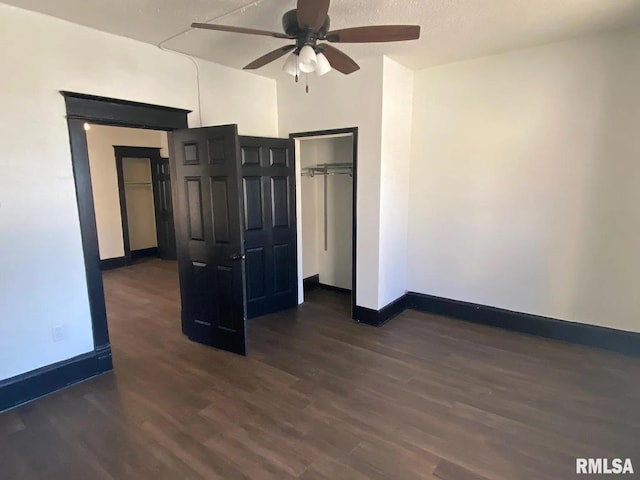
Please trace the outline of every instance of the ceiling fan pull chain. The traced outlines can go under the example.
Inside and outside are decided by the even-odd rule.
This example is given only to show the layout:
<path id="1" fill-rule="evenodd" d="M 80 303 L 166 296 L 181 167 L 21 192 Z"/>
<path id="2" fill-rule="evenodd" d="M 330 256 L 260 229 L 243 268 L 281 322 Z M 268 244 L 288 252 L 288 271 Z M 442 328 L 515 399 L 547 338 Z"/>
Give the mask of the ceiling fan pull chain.
<path id="1" fill-rule="evenodd" d="M 309 84 L 308 80 L 309 76 L 308 74 L 304 74 L 306 75 L 306 92 L 308 95 L 309 91 Z"/>

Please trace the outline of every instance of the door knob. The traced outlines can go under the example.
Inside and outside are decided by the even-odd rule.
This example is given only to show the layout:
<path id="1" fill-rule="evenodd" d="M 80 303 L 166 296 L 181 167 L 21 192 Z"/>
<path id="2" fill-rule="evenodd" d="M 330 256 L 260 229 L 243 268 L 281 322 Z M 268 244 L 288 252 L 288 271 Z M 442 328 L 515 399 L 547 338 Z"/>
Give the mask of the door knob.
<path id="1" fill-rule="evenodd" d="M 231 254 L 229 258 L 234 261 L 240 260 L 244 260 L 245 259 L 245 255 L 237 253 Z"/>

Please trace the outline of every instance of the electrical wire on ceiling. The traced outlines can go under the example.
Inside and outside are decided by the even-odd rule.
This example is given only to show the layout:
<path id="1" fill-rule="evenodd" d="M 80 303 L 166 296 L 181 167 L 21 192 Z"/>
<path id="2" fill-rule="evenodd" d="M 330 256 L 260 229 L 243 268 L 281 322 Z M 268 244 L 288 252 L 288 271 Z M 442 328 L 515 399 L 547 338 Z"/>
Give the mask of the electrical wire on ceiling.
<path id="1" fill-rule="evenodd" d="M 189 55 L 163 46 L 168 42 L 176 38 L 188 33 L 194 29 L 190 27 L 168 37 L 157 44 L 157 47 L 163 51 L 181 56 L 189 59 L 194 65 L 196 72 L 197 100 L 198 108 L 199 126 L 203 127 L 201 99 L 200 69 L 196 59 Z M 243 13 L 249 9 L 257 6 L 266 0 L 255 0 L 255 1 L 216 17 L 207 19 L 204 23 L 208 23 L 222 20 L 230 16 Z"/>

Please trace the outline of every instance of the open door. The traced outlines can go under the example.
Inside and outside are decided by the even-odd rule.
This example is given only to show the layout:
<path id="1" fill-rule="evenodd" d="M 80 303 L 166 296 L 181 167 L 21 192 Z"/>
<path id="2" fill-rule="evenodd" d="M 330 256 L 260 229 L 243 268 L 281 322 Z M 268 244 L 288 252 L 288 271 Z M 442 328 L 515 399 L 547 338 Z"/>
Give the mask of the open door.
<path id="1" fill-rule="evenodd" d="M 244 254 L 241 204 L 239 142 L 236 125 L 175 130 L 169 134 L 169 146 L 173 156 L 172 161 L 176 234 L 182 306 L 182 330 L 191 340 L 246 356 L 246 326 L 244 280 Z"/>
<path id="2" fill-rule="evenodd" d="M 288 139 L 240 136 L 240 141 L 244 213 L 246 269 L 247 318 L 252 318 L 294 307 L 297 303 L 297 261 L 295 185 L 294 140 Z"/>
<path id="3" fill-rule="evenodd" d="M 172 192 L 171 186 L 170 165 L 169 158 L 158 157 L 152 160 L 152 173 L 156 220 L 157 239 L 158 245 L 158 257 L 165 260 L 177 260 L 176 245 L 176 240 L 173 215 Z"/>

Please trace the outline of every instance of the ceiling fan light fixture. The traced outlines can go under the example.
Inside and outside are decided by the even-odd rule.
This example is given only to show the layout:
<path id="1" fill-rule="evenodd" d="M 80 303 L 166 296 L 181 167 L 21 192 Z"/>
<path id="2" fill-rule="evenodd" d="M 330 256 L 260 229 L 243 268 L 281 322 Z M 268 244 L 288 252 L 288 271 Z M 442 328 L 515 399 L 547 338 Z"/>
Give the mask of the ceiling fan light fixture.
<path id="1" fill-rule="evenodd" d="M 311 73 L 316 70 L 317 62 L 317 56 L 315 52 L 313 47 L 309 45 L 305 45 L 300 51 L 299 56 L 299 67 L 300 71 L 307 73 Z"/>
<path id="2" fill-rule="evenodd" d="M 299 70 L 303 73 L 311 73 L 315 72 L 316 64 L 312 63 L 308 64 L 304 64 L 300 63 L 299 68 Z"/>
<path id="3" fill-rule="evenodd" d="M 324 54 L 321 52 L 316 55 L 317 62 L 316 73 L 319 77 L 320 76 L 324 75 L 332 70 L 332 68 L 328 60 Z"/>
<path id="4" fill-rule="evenodd" d="M 286 61 L 283 67 L 283 71 L 292 76 L 296 76 L 299 72 L 298 67 L 298 55 L 294 52 L 288 56 Z"/>
<path id="5" fill-rule="evenodd" d="M 362 43 L 362 44 L 416 40 L 420 38 L 420 25 L 372 25 L 331 30 L 329 12 L 331 0 L 296 0 L 296 8 L 287 11 L 282 17 L 283 33 L 245 27 L 206 23 L 192 23 L 190 28 L 276 38 L 288 41 L 289 45 L 278 48 L 258 58 L 245 66 L 242 70 L 256 70 L 294 51 L 296 55 L 290 55 L 282 69 L 287 73 L 293 75 L 298 83 L 301 72 L 307 74 L 315 71 L 320 76 L 333 70 L 346 75 L 352 74 L 361 68 L 351 57 L 332 45 L 336 43 Z M 324 41 L 329 42 L 317 44 Z"/>

